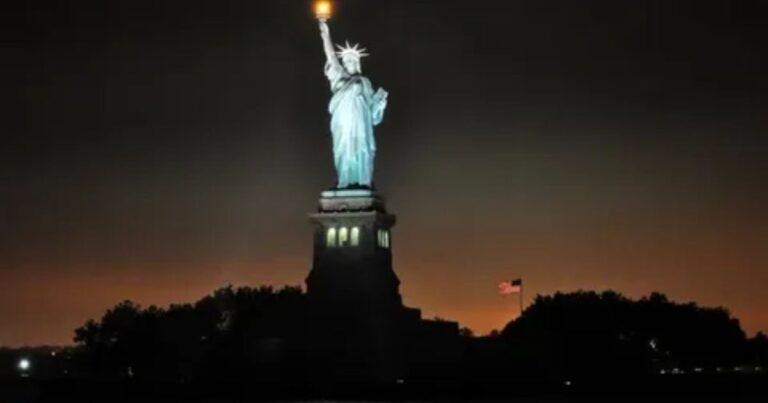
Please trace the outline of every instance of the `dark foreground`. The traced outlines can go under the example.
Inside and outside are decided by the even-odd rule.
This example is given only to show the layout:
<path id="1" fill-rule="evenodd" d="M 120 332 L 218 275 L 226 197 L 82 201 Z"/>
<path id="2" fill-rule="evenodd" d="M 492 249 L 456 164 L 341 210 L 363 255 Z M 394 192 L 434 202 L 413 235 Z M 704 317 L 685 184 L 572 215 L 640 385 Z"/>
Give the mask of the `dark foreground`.
<path id="1" fill-rule="evenodd" d="M 706 401 L 741 402 L 768 401 L 768 378 L 765 374 L 661 376 L 637 381 L 597 381 L 565 384 L 543 383 L 489 383 L 477 382 L 472 384 L 422 383 L 417 384 L 404 382 L 392 385 L 326 384 L 309 385 L 262 383 L 255 379 L 250 383 L 206 383 L 183 384 L 142 383 L 137 381 L 103 382 L 64 380 L 38 380 L 21 378 L 0 380 L 0 403 L 41 402 L 209 402 L 293 400 L 326 400 L 439 401 L 449 400 L 470 401 L 489 401 L 558 402 L 591 400 L 652 402 L 663 401 Z"/>

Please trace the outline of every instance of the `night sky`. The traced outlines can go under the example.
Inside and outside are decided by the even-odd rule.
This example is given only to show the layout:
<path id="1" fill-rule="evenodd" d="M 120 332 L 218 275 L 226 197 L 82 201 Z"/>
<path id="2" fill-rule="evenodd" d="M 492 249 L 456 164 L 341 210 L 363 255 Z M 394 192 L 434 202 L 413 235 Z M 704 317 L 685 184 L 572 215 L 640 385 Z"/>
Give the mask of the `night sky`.
<path id="1" fill-rule="evenodd" d="M 502 326 L 517 314 L 517 299 L 498 296 L 497 282 L 522 276 L 528 303 L 536 293 L 611 288 L 633 297 L 660 290 L 676 300 L 730 308 L 750 333 L 768 328 L 768 3 L 762 1 L 385 0 L 338 0 L 331 28 L 335 42 L 359 41 L 372 55 L 362 61 L 364 73 L 391 93 L 386 118 L 377 131 L 376 183 L 399 222 L 393 233 L 394 260 L 406 305 L 422 308 L 425 316 L 454 319 L 481 334 Z M 317 196 L 335 182 L 326 109 L 330 93 L 323 72 L 324 56 L 310 0 L 100 1 L 29 2 L 5 13 L 15 21 L 2 41 L 2 93 L 8 98 L 0 125 L 0 345 L 70 343 L 74 328 L 125 298 L 145 305 L 191 302 L 224 285 L 302 285 L 311 265 L 311 229 L 306 216 L 316 208 Z"/>

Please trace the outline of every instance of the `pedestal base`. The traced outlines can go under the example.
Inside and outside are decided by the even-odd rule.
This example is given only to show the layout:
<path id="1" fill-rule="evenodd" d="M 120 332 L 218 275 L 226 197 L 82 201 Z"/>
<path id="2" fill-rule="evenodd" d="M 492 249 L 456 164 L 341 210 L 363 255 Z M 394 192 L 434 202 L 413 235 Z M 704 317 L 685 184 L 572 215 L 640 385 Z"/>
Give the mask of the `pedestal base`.
<path id="1" fill-rule="evenodd" d="M 392 267 L 392 245 L 390 232 L 395 223 L 395 216 L 387 213 L 384 199 L 370 190 L 333 190 L 322 193 L 317 212 L 309 216 L 314 226 L 314 255 L 312 269 L 306 281 L 314 341 L 313 351 L 316 359 L 327 371 L 326 375 L 336 378 L 359 377 L 378 380 L 391 380 L 400 375 L 403 358 L 404 329 L 411 323 L 418 323 L 421 314 L 416 310 L 409 310 L 403 306 L 399 290 L 399 281 Z"/>

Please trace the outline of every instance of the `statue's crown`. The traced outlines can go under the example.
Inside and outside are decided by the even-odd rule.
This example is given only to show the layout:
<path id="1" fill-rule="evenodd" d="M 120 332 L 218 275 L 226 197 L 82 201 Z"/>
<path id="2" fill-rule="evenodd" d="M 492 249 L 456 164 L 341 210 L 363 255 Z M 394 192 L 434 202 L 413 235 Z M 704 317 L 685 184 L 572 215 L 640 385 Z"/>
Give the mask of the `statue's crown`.
<path id="1" fill-rule="evenodd" d="M 353 47 L 348 41 L 345 41 L 345 46 L 336 45 L 339 50 L 337 53 L 338 57 L 342 58 L 347 57 L 352 57 L 358 59 L 369 56 L 370 55 L 364 52 L 368 49 L 363 48 L 359 48 L 359 44 L 355 44 Z"/>

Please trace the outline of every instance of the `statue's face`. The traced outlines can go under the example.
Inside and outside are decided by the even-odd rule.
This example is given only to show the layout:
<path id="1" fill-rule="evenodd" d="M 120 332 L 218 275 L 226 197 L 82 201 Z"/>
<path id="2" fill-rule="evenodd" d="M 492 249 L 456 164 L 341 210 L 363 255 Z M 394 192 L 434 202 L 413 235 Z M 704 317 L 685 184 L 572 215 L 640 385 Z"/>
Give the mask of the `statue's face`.
<path id="1" fill-rule="evenodd" d="M 358 74 L 361 72 L 360 61 L 358 58 L 352 57 L 343 57 L 342 63 L 347 73 L 352 74 Z"/>

